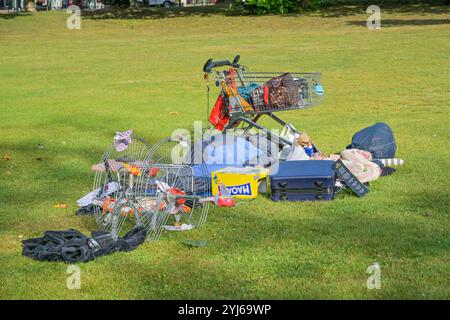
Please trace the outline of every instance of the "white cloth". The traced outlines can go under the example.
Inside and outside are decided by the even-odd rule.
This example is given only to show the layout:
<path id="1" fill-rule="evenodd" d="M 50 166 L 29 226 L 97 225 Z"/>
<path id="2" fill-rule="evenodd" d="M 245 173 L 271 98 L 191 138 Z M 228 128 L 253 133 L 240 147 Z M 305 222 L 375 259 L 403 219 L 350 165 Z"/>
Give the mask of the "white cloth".
<path id="1" fill-rule="evenodd" d="M 94 199 L 96 198 L 99 193 L 101 188 L 99 188 L 87 194 L 78 200 L 77 201 L 77 206 L 81 207 L 86 206 L 92 204 Z M 110 194 L 111 194 L 117 190 L 119 186 L 117 182 L 113 181 L 114 182 L 109 182 L 104 189 L 103 193 L 97 198 L 101 198 Z"/>
<path id="2" fill-rule="evenodd" d="M 286 160 L 287 161 L 307 160 L 310 160 L 310 158 L 306 153 L 303 148 L 304 147 L 299 146 L 295 146 L 288 156 Z"/>

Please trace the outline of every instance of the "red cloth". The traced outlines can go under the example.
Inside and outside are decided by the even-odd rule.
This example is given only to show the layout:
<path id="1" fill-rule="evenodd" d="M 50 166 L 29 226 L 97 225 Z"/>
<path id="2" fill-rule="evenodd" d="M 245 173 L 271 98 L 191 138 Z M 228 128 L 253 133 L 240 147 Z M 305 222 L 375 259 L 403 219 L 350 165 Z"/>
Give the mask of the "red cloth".
<path id="1" fill-rule="evenodd" d="M 230 83 L 227 83 L 236 91 L 237 91 L 237 87 L 235 81 L 235 72 L 234 68 L 230 68 L 229 71 L 229 78 L 228 78 Z"/>
<path id="2" fill-rule="evenodd" d="M 269 88 L 266 86 L 264 86 L 264 105 L 267 106 L 269 102 Z"/>

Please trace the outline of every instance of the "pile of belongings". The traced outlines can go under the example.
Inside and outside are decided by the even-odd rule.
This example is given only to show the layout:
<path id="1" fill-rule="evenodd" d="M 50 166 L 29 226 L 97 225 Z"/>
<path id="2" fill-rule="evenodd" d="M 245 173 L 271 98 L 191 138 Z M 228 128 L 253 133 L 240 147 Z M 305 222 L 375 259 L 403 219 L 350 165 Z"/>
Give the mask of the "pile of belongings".
<path id="1" fill-rule="evenodd" d="M 198 182 L 211 180 L 211 174 L 225 167 L 235 167 L 239 168 L 254 167 L 260 167 L 269 168 L 278 163 L 281 164 L 285 161 L 314 161 L 325 160 L 340 161 L 361 184 L 376 180 L 381 176 L 392 174 L 396 170 L 388 166 L 405 164 L 403 160 L 395 158 L 396 144 L 392 130 L 386 123 L 377 123 L 355 133 L 352 139 L 352 143 L 339 153 L 327 155 L 319 151 L 306 132 L 297 133 L 294 127 L 290 134 L 282 133 L 283 137 L 292 142 L 292 146 L 286 145 L 280 150 L 278 144 L 262 133 L 240 136 L 236 134 L 230 139 L 229 133 L 223 133 L 213 136 L 213 139 L 199 141 L 201 152 L 198 159 L 192 156 L 191 163 L 202 163 L 202 166 L 194 165 L 194 171 L 199 173 L 196 177 Z M 341 181 L 337 180 L 337 186 L 342 186 Z M 203 168 L 196 171 L 196 167 Z M 298 162 L 299 167 L 302 163 Z M 203 169 L 206 165 L 207 170 Z"/>
<path id="2" fill-rule="evenodd" d="M 284 167 L 284 175 L 271 175 L 269 181 L 273 201 L 287 200 L 292 201 L 319 200 L 319 199 L 330 200 L 334 198 L 335 188 L 341 186 L 343 182 L 360 196 L 365 194 L 364 190 L 359 193 L 347 182 L 351 180 L 357 181 L 356 188 L 366 188 L 361 185 L 393 172 L 387 165 L 403 165 L 403 160 L 394 158 L 397 147 L 391 127 L 384 123 L 376 123 L 355 133 L 350 144 L 339 154 L 323 155 L 305 132 L 299 133 L 293 130 L 289 139 L 294 143 L 280 150 L 278 143 L 269 139 L 266 135 L 261 133 L 242 136 L 238 134 L 230 137 L 222 133 L 197 142 L 202 152 L 198 154 L 190 153 L 195 182 L 199 190 L 205 190 L 205 186 L 210 186 L 213 174 L 226 167 L 234 167 L 236 172 L 246 173 L 245 168 L 272 168 L 277 164 Z M 86 262 L 117 251 L 131 251 L 143 243 L 146 237 L 146 230 L 141 227 L 135 227 L 122 238 L 118 238 L 109 233 L 93 231 L 91 238 L 73 229 L 58 231 L 46 231 L 43 237 L 23 240 L 23 255 L 41 261 L 62 261 L 67 263 Z M 227 186 L 219 184 L 219 193 L 213 200 L 217 206 L 235 206 Z M 337 173 L 337 181 L 333 169 L 338 173 L 338 164 L 351 179 L 342 179 Z M 188 189 L 183 183 L 183 179 L 177 179 L 177 184 L 169 187 L 178 190 Z M 79 200 L 80 204 L 91 203 L 93 194 L 91 193 Z M 117 187 L 112 181 L 108 186 L 108 192 L 114 191 Z M 110 161 L 109 166 L 112 170 L 121 165 Z M 119 144 L 127 144 L 126 136 Z M 308 168 L 318 174 L 314 178 Z M 96 170 L 106 170 L 104 167 L 95 167 Z M 209 192 L 201 195 L 208 198 Z M 326 182 L 322 186 L 316 182 Z"/>
<path id="3" fill-rule="evenodd" d="M 338 154 L 325 155 L 320 152 L 313 143 L 308 135 L 304 132 L 297 135 L 291 133 L 292 137 L 287 137 L 293 142 L 293 146 L 286 146 L 280 153 L 280 160 L 292 161 L 301 160 L 341 160 L 358 179 L 362 182 L 367 182 L 375 180 L 382 175 L 386 175 L 391 173 L 396 170 L 386 167 L 392 165 L 403 165 L 404 161 L 395 157 L 396 148 L 397 148 L 394 136 L 391 128 L 385 123 L 377 123 L 355 133 L 350 144 L 343 151 Z"/>
<path id="4" fill-rule="evenodd" d="M 131 230 L 122 238 L 114 238 L 111 234 L 100 231 L 93 231 L 91 238 L 74 229 L 55 231 L 46 231 L 43 237 L 27 239 L 22 241 L 23 247 L 22 254 L 30 258 L 41 261 L 53 261 L 69 263 L 87 262 L 93 260 L 98 257 L 121 251 L 132 251 L 144 242 L 146 237 L 146 230 L 142 227 L 136 227 Z"/>
<path id="5" fill-rule="evenodd" d="M 369 192 L 368 182 L 376 180 L 381 176 L 392 174 L 396 170 L 386 165 L 404 165 L 404 160 L 394 158 L 396 150 L 396 145 L 392 130 L 386 123 L 377 123 L 372 126 L 361 130 L 354 135 L 351 144 L 344 150 L 338 154 L 325 155 L 318 150 L 306 133 L 298 133 L 294 128 L 286 137 L 293 143 L 284 147 L 280 153 L 280 158 L 286 161 L 280 161 L 278 166 L 270 175 L 271 198 L 275 201 L 299 201 L 332 200 L 336 192 L 348 187 L 358 196 L 362 197 Z"/>

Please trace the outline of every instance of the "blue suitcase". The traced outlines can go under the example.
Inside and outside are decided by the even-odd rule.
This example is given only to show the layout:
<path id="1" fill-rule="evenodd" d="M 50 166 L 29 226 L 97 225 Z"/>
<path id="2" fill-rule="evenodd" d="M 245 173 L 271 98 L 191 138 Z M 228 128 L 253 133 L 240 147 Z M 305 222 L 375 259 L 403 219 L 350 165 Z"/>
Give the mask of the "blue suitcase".
<path id="1" fill-rule="evenodd" d="M 270 181 L 271 197 L 272 201 L 305 201 L 328 200 L 333 200 L 335 193 L 335 183 L 336 179 L 335 166 L 335 162 L 331 160 L 305 160 L 301 161 L 289 161 L 279 162 L 278 170 L 271 173 L 269 177 Z"/>

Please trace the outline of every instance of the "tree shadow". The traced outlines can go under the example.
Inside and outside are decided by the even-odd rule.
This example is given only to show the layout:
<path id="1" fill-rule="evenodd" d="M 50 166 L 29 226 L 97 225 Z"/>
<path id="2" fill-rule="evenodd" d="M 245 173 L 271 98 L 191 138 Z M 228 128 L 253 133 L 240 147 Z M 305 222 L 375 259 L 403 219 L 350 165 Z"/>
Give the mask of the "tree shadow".
<path id="1" fill-rule="evenodd" d="M 217 15 L 228 16 L 236 16 L 257 17 L 257 16 L 247 14 L 238 9 L 231 8 L 226 4 L 218 4 L 216 5 L 185 7 L 163 8 L 155 7 L 147 8 L 121 8 L 119 7 L 106 10 L 94 10 L 96 11 L 84 10 L 82 13 L 83 18 L 95 20 L 122 19 L 162 19 L 184 17 L 208 17 Z M 328 6 L 316 11 L 307 11 L 299 13 L 281 15 L 284 17 L 316 16 L 326 18 L 331 18 L 346 17 L 361 14 L 367 14 L 366 11 L 368 4 L 349 5 L 338 5 Z M 448 6 L 435 6 L 427 4 L 404 5 L 382 4 L 381 7 L 382 13 L 395 14 L 448 14 L 450 10 Z M 8 13 L 0 13 L 0 19 L 12 19 L 19 17 L 31 16 L 32 14 L 28 12 L 12 12 Z"/>
<path id="2" fill-rule="evenodd" d="M 186 17 L 207 17 L 215 15 L 220 15 L 233 16 L 240 15 L 240 12 L 236 10 L 230 9 L 226 6 L 222 5 L 189 7 L 165 8 L 144 8 L 140 9 L 128 8 L 116 8 L 109 10 L 86 11 L 82 12 L 83 18 L 95 20 L 112 19 L 160 19 Z"/>
<path id="3" fill-rule="evenodd" d="M 217 15 L 228 16 L 235 16 L 256 17 L 258 16 L 247 14 L 241 10 L 231 8 L 225 4 L 218 4 L 216 5 L 189 7 L 163 8 L 115 8 L 107 10 L 83 11 L 83 18 L 95 20 L 112 19 L 160 19 L 184 17 L 208 17 Z M 342 5 L 328 6 L 316 11 L 307 11 L 299 13 L 287 14 L 281 16 L 283 17 L 289 17 L 316 16 L 324 18 L 334 18 L 352 16 L 360 14 L 367 14 L 366 11 L 368 4 L 359 4 L 355 5 Z M 395 14 L 412 14 L 416 15 L 425 14 L 445 14 L 450 12 L 449 8 L 445 6 L 435 6 L 427 4 L 401 5 L 385 4 L 387 5 L 381 5 L 382 13 Z"/>
<path id="4" fill-rule="evenodd" d="M 396 19 L 386 19 L 388 20 L 383 19 L 381 22 L 381 27 L 385 27 L 408 26 L 422 26 L 433 25 L 450 24 L 450 19 L 419 19 L 421 20 L 415 19 L 408 20 Z M 347 21 L 346 24 L 351 25 L 365 27 L 367 26 L 367 21 Z"/>
<path id="5" fill-rule="evenodd" d="M 0 13 L 0 19 L 9 20 L 19 17 L 25 17 L 33 15 L 29 12 L 12 12 L 6 13 L 6 12 L 4 13 Z"/>
<path id="6" fill-rule="evenodd" d="M 448 14 L 450 10 L 448 6 L 435 6 L 426 4 L 404 5 L 382 4 L 381 3 L 380 8 L 382 13 L 393 14 L 415 14 L 413 15 L 422 14 Z M 311 15 L 318 15 L 324 18 L 334 18 L 352 16 L 360 14 L 367 14 L 366 10 L 369 4 L 358 4 L 360 5 L 348 6 L 328 6 L 321 10 L 311 13 Z"/>

